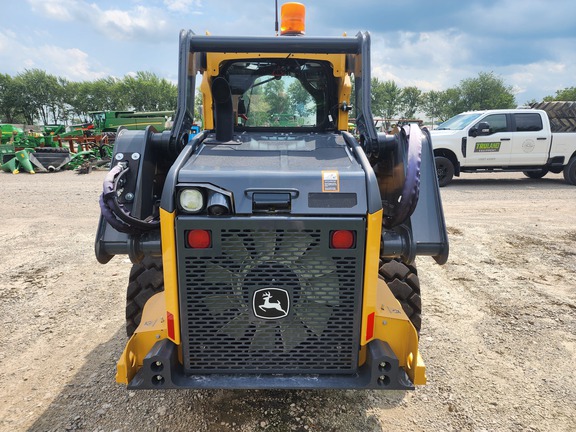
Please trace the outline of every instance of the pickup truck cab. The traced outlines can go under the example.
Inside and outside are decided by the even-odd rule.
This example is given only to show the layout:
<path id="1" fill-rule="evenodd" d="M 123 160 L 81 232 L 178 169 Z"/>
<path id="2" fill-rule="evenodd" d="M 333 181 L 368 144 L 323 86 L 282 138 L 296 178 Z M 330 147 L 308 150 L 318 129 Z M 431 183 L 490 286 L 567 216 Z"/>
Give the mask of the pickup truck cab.
<path id="1" fill-rule="evenodd" d="M 557 173 L 564 172 L 564 178 L 570 184 L 576 185 L 576 132 L 551 133 L 549 117 L 545 111 L 530 109 L 509 109 L 503 110 L 469 111 L 459 114 L 442 123 L 431 133 L 439 185 L 444 187 L 451 182 L 454 175 L 459 176 L 461 172 L 520 171 L 530 178 L 541 178 L 549 172 Z"/>

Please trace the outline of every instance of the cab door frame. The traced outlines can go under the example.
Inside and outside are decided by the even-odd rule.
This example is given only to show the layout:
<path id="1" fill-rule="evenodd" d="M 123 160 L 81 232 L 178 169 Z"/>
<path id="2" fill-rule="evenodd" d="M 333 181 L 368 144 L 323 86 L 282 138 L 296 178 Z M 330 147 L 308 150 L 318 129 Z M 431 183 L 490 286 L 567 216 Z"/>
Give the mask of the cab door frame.
<path id="1" fill-rule="evenodd" d="M 497 166 L 507 166 L 510 162 L 512 142 L 511 122 L 510 115 L 503 113 L 490 113 L 480 118 L 468 131 L 468 136 L 466 142 L 466 166 L 486 167 Z"/>

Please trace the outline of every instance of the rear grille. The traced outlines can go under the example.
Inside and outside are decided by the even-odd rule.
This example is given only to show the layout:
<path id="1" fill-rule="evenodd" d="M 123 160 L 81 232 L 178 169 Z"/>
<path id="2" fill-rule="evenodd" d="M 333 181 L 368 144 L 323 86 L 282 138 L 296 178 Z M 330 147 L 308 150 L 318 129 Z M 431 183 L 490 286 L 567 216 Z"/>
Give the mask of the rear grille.
<path id="1" fill-rule="evenodd" d="M 328 249 L 330 229 L 351 229 L 363 234 L 365 225 L 362 219 L 329 219 L 295 220 L 265 218 L 261 219 L 197 220 L 179 218 L 177 224 L 178 239 L 184 239 L 188 229 L 207 229 L 212 231 L 212 248 L 200 251 L 188 248 L 181 242 L 178 247 L 179 280 L 183 355 L 185 369 L 191 373 L 239 372 L 288 373 L 349 373 L 356 369 L 358 359 L 360 312 L 364 242 L 362 235 L 357 235 L 356 249 L 344 250 Z"/>

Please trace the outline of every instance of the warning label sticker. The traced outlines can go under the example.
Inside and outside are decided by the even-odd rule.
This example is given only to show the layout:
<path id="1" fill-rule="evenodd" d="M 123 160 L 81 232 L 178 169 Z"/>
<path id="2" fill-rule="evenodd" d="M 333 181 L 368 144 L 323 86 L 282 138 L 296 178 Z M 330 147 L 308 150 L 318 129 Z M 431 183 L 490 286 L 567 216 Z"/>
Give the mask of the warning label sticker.
<path id="1" fill-rule="evenodd" d="M 322 171 L 322 192 L 339 192 L 339 175 L 338 171 Z"/>

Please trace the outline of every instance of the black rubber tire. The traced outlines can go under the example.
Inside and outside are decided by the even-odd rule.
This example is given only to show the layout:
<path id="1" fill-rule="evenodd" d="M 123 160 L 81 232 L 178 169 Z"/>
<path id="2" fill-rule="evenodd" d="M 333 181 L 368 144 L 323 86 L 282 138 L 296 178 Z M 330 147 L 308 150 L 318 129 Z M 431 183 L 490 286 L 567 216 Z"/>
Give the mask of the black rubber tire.
<path id="1" fill-rule="evenodd" d="M 542 169 L 536 170 L 527 171 L 523 171 L 523 174 L 527 177 L 531 178 L 532 179 L 538 179 L 542 178 L 549 172 L 547 169 L 543 168 Z"/>
<path id="2" fill-rule="evenodd" d="M 102 138 L 106 137 L 107 141 L 107 144 L 112 144 L 115 142 L 116 136 L 117 135 L 116 132 L 103 132 L 102 134 Z"/>
<path id="3" fill-rule="evenodd" d="M 64 147 L 36 147 L 33 152 L 42 153 L 69 153 L 69 149 L 68 149 Z"/>
<path id="4" fill-rule="evenodd" d="M 413 265 L 409 265 L 399 260 L 381 259 L 379 273 L 379 278 L 385 281 L 395 297 L 400 303 L 404 311 L 419 334 L 421 327 L 421 314 L 422 310 L 420 285 L 416 267 Z"/>
<path id="5" fill-rule="evenodd" d="M 447 185 L 452 181 L 454 174 L 455 170 L 454 165 L 451 160 L 445 157 L 441 156 L 436 156 L 435 159 L 436 172 L 438 177 L 438 183 L 441 188 Z"/>
<path id="6" fill-rule="evenodd" d="M 563 174 L 564 178 L 567 183 L 572 185 L 576 185 L 576 157 L 574 157 L 569 160 L 568 164 L 564 167 Z"/>
<path id="7" fill-rule="evenodd" d="M 149 299 L 155 294 L 164 290 L 162 261 L 161 258 L 151 257 L 146 256 L 142 262 L 133 265 L 130 273 L 127 291 L 126 314 L 126 331 L 129 338 L 132 335 L 140 323 L 144 306 Z"/>

